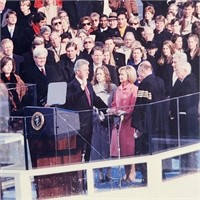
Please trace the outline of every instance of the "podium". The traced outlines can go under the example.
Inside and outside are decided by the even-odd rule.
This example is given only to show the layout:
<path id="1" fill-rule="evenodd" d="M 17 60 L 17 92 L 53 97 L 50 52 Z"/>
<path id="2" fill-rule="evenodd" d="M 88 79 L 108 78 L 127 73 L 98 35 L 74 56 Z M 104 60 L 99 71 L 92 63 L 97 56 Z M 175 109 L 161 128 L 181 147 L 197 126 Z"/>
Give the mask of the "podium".
<path id="1" fill-rule="evenodd" d="M 33 168 L 47 167 L 51 167 L 61 165 L 65 165 L 76 162 L 81 162 L 81 153 L 80 149 L 76 145 L 76 137 L 79 130 L 80 130 L 79 115 L 78 113 L 63 109 L 50 107 L 51 108 L 37 107 L 25 107 L 24 113 L 26 117 L 25 128 L 26 126 L 25 133 L 28 141 L 30 152 L 31 160 Z M 40 199 L 60 197 L 76 194 L 82 193 L 83 189 L 82 184 L 82 172 L 71 172 L 69 173 L 64 173 L 52 175 L 40 176 L 35 177 L 37 196 Z"/>

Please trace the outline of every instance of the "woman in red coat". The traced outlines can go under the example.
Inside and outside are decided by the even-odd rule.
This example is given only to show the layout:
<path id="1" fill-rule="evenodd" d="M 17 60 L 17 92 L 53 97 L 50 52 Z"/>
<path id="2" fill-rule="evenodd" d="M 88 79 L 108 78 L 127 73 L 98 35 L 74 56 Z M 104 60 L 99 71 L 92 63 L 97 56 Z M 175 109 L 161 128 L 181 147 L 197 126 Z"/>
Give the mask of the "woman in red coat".
<path id="1" fill-rule="evenodd" d="M 110 112 L 116 114 L 116 115 L 120 113 L 122 111 L 126 113 L 122 122 L 121 127 L 119 134 L 120 157 L 130 156 L 134 155 L 135 151 L 135 140 L 133 136 L 134 130 L 135 129 L 131 127 L 131 118 L 135 103 L 136 102 L 137 94 L 138 87 L 134 85 L 134 81 L 135 82 L 137 78 L 136 71 L 133 67 L 128 65 L 120 68 L 119 71 L 120 86 L 117 89 L 112 103 Z M 114 125 L 112 132 L 110 151 L 111 156 L 113 157 L 117 157 L 119 156 L 118 147 L 118 135 L 117 133 L 118 131 Z M 134 165 L 128 165 L 130 166 L 125 166 L 125 170 L 126 174 L 124 177 L 124 180 L 129 181 L 133 181 L 135 178 L 135 169 Z"/>

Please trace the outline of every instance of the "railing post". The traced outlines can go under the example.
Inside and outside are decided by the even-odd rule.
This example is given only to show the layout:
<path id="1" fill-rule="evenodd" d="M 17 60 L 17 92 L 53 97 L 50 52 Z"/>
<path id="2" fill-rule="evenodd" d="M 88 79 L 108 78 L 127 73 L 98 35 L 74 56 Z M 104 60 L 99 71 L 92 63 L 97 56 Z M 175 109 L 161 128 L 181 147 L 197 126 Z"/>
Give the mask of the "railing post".
<path id="1" fill-rule="evenodd" d="M 87 178 L 88 196 L 90 196 L 94 194 L 94 179 L 93 168 L 89 167 L 91 168 L 89 168 L 86 170 Z"/>
<path id="2" fill-rule="evenodd" d="M 27 200 L 32 200 L 32 189 L 30 176 L 26 173 L 26 171 L 21 172 L 19 174 L 15 175 L 15 199 L 18 200 L 26 199 Z"/>
<path id="3" fill-rule="evenodd" d="M 147 165 L 147 175 L 148 187 L 152 189 L 152 191 L 157 191 L 158 188 L 159 190 L 160 185 L 162 182 L 162 161 L 157 154 L 155 155 L 153 155 L 152 154 L 153 158 L 148 160 Z"/>

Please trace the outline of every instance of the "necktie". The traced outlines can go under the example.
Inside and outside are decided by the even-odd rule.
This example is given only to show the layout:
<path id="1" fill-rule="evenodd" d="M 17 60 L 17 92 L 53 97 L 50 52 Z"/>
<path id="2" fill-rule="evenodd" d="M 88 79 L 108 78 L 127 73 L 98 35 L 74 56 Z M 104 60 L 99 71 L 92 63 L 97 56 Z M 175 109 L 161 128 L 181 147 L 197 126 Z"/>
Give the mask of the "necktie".
<path id="1" fill-rule="evenodd" d="M 10 29 L 10 35 L 12 39 L 13 36 L 13 28 Z"/>
<path id="2" fill-rule="evenodd" d="M 90 93 L 87 86 L 85 88 L 85 93 L 87 97 L 89 105 L 91 106 L 91 102 Z"/>
<path id="3" fill-rule="evenodd" d="M 46 72 L 45 72 L 44 68 L 41 68 L 41 71 L 44 76 L 46 76 Z"/>

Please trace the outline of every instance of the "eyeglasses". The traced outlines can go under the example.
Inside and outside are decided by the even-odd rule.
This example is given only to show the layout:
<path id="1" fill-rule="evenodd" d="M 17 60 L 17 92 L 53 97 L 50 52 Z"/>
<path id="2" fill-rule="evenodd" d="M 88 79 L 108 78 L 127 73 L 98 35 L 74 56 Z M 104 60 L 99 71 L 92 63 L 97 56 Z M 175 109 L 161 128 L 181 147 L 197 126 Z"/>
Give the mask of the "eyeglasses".
<path id="1" fill-rule="evenodd" d="M 91 41 L 85 41 L 84 44 L 91 44 L 93 42 Z"/>
<path id="2" fill-rule="evenodd" d="M 61 26 L 62 22 L 55 22 L 54 25 L 55 26 L 59 24 L 60 24 Z"/>
<path id="3" fill-rule="evenodd" d="M 90 26 L 91 24 L 89 22 L 87 23 L 82 23 L 82 26 L 87 26 L 85 25 Z"/>
<path id="4" fill-rule="evenodd" d="M 135 26 L 140 24 L 138 23 L 128 23 L 132 26 L 135 25 Z"/>

